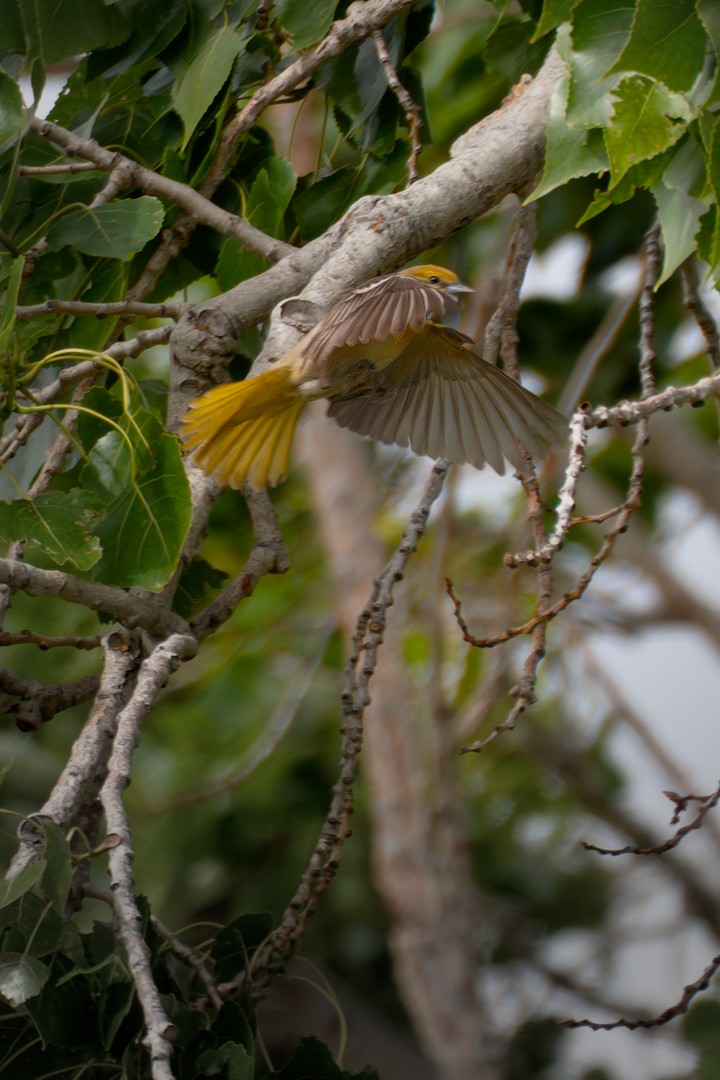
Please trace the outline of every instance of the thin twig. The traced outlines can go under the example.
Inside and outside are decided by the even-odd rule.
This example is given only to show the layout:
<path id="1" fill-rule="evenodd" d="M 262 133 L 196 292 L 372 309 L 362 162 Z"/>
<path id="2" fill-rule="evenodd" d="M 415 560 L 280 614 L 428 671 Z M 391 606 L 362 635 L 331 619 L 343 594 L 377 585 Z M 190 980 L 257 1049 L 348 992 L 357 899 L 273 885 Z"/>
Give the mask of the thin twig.
<path id="1" fill-rule="evenodd" d="M 520 371 L 517 352 L 518 348 L 517 318 L 520 305 L 520 294 L 537 235 L 536 203 L 529 206 L 520 206 L 517 211 L 513 233 L 506 257 L 497 307 L 487 324 L 483 346 L 483 356 L 488 362 L 496 364 L 499 356 L 505 369 L 510 376 L 520 382 Z"/>
<path id="2" fill-rule="evenodd" d="M 43 303 L 29 306 L 18 306 L 16 310 L 16 320 L 23 322 L 37 316 L 51 314 L 58 312 L 75 316 L 93 316 L 99 319 L 120 315 L 128 315 L 147 318 L 167 318 L 178 319 L 190 305 L 179 303 L 168 303 L 150 304 L 126 300 L 100 303 L 50 298 Z"/>
<path id="3" fill-rule="evenodd" d="M 626 846 L 619 849 L 611 849 L 594 845 L 587 842 L 582 842 L 584 849 L 603 855 L 615 856 L 627 854 L 632 854 L 642 856 L 651 856 L 663 854 L 673 849 L 691 832 L 697 830 L 701 827 L 708 812 L 716 806 L 720 800 L 720 784 L 715 791 L 702 801 L 694 817 L 687 823 L 679 828 L 673 835 L 663 842 L 657 845 L 646 847 Z M 698 798 L 697 796 L 689 796 L 694 800 Z"/>
<path id="4" fill-rule="evenodd" d="M 30 596 L 49 595 L 56 596 L 67 602 L 80 604 L 94 611 L 101 611 L 111 614 L 129 628 L 142 627 L 152 634 L 186 632 L 187 625 L 182 618 L 159 603 L 154 595 L 136 590 L 132 592 L 95 582 L 86 581 L 61 571 L 43 569 L 18 560 L 0 559 L 0 583 L 25 592 Z"/>
<path id="5" fill-rule="evenodd" d="M 87 719 L 71 750 L 64 768 L 46 801 L 38 812 L 38 816 L 52 819 L 64 832 L 73 826 L 84 828 L 86 818 L 96 802 L 100 787 L 104 779 L 108 759 L 117 727 L 117 716 L 125 704 L 133 682 L 139 656 L 136 636 L 113 631 L 103 639 L 104 665 L 97 694 Z M 11 863 L 7 876 L 13 878 L 30 862 L 36 858 L 36 852 L 32 846 L 22 842 L 21 835 L 21 844 Z"/>
<path id="6" fill-rule="evenodd" d="M 34 644 L 43 651 L 53 648 L 64 647 L 70 647 L 82 650 L 93 650 L 100 647 L 102 640 L 100 636 L 90 636 L 86 637 L 73 635 L 46 636 L 29 630 L 22 630 L 15 633 L 0 631 L 0 646 L 11 646 L 27 644 Z"/>
<path id="7" fill-rule="evenodd" d="M 504 558 L 505 565 L 511 568 L 516 568 L 523 563 L 533 566 L 543 562 L 549 562 L 556 551 L 560 550 L 574 521 L 572 514 L 575 507 L 577 486 L 585 466 L 585 454 L 588 436 L 584 413 L 576 412 L 570 423 L 570 447 L 564 481 L 559 494 L 555 514 L 557 519 L 550 535 L 540 548 L 513 554 L 506 554 Z"/>
<path id="8" fill-rule="evenodd" d="M 67 163 L 52 164 L 40 166 L 19 165 L 17 171 L 18 175 L 23 176 L 39 176 L 62 175 L 66 174 L 73 175 L 83 172 L 90 171 L 99 171 L 97 166 L 91 162 L 65 162 Z"/>
<path id="9" fill-rule="evenodd" d="M 89 675 L 69 683 L 47 686 L 34 679 L 25 679 L 5 669 L 0 669 L 0 691 L 11 696 L 21 698 L 18 702 L 0 702 L 0 714 L 12 714 L 19 730 L 25 732 L 36 730 L 49 721 L 58 713 L 89 700 L 97 692 L 100 679 L 98 675 Z"/>
<path id="10" fill-rule="evenodd" d="M 188 185 L 161 175 L 121 155 L 105 149 L 93 140 L 85 140 L 64 128 L 45 119 L 32 119 L 30 129 L 36 134 L 73 155 L 93 162 L 100 170 L 116 172 L 121 169 L 123 186 L 135 188 L 170 201 L 183 209 L 199 223 L 207 225 L 222 235 L 234 238 L 250 250 L 274 262 L 293 250 L 292 246 L 267 235 L 240 217 L 217 206 L 202 194 Z"/>
<path id="11" fill-rule="evenodd" d="M 358 758 L 362 745 L 364 712 L 370 701 L 368 688 L 376 667 L 389 609 L 394 601 L 394 587 L 403 577 L 406 565 L 425 531 L 431 508 L 441 493 L 450 465 L 441 460 L 434 466 L 420 501 L 405 528 L 400 544 L 376 581 L 372 592 L 358 620 L 347 665 L 342 700 L 342 746 L 339 778 L 334 787 L 330 807 L 309 863 L 278 927 L 254 959 L 253 968 L 255 981 L 266 979 L 269 973 L 285 962 L 303 936 L 307 922 L 316 909 L 322 896 L 330 886 L 339 866 L 345 842 L 349 836 L 354 797 L 353 788 Z M 223 993 L 242 983 L 246 973 L 242 972 L 232 982 L 219 988 Z"/>
<path id="12" fill-rule="evenodd" d="M 161 996 L 153 977 L 150 952 L 141 932 L 141 919 L 134 893 L 132 837 L 122 796 L 131 779 L 133 751 L 139 739 L 141 723 L 173 671 L 194 652 L 195 643 L 188 635 L 172 634 L 159 644 L 141 664 L 135 688 L 127 704 L 120 713 L 105 780 L 100 791 L 107 829 L 105 847 L 108 852 L 108 869 L 118 936 L 124 946 L 138 997 L 145 1017 L 146 1031 L 144 1042 L 150 1055 L 152 1080 L 173 1080 L 171 1065 L 172 1043 L 178 1032 L 166 1015 Z"/>
<path id="13" fill-rule="evenodd" d="M 374 45 L 378 59 L 382 65 L 388 85 L 395 96 L 403 112 L 408 127 L 411 147 L 407 165 L 408 185 L 413 183 L 418 179 L 417 162 L 421 149 L 420 131 L 422 124 L 422 110 L 402 84 L 396 71 L 382 33 L 379 29 L 374 29 L 370 35 Z"/>
<path id="14" fill-rule="evenodd" d="M 594 1021 L 586 1018 L 580 1020 L 568 1019 L 560 1022 L 563 1027 L 572 1028 L 587 1027 L 595 1031 L 623 1028 L 630 1030 L 655 1028 L 666 1024 L 672 1020 L 686 1013 L 693 999 L 701 992 L 708 988 L 713 977 L 720 968 L 720 954 L 717 954 L 696 981 L 685 986 L 681 998 L 674 1004 L 652 1019 L 641 1019 L 631 1020 L 624 1018 L 605 1023 Z"/>
<path id="15" fill-rule="evenodd" d="M 716 322 L 706 305 L 700 293 L 700 280 L 696 256 L 692 256 L 682 264 L 681 275 L 683 286 L 683 302 L 694 318 L 703 335 L 707 351 L 714 371 L 720 369 L 720 338 Z"/>
<path id="16" fill-rule="evenodd" d="M 218 1010 L 222 1008 L 223 1002 L 214 979 L 202 955 L 182 942 L 179 937 L 164 924 L 157 916 L 151 913 L 150 921 L 157 933 L 166 940 L 175 954 L 193 968 L 205 986 L 208 998 L 214 1007 Z"/>

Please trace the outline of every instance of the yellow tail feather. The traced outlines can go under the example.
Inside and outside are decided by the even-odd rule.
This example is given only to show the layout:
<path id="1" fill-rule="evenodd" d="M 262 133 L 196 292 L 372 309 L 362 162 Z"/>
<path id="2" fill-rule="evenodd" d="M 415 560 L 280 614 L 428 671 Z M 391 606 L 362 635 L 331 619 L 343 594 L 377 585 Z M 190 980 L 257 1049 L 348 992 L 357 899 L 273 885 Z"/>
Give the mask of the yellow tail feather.
<path id="1" fill-rule="evenodd" d="M 287 367 L 276 367 L 245 381 L 215 387 L 192 404 L 183 421 L 181 435 L 188 449 L 194 450 L 197 464 L 224 484 L 237 488 L 247 481 L 257 490 L 276 484 L 286 477 L 295 427 L 306 403 L 298 394 Z"/>

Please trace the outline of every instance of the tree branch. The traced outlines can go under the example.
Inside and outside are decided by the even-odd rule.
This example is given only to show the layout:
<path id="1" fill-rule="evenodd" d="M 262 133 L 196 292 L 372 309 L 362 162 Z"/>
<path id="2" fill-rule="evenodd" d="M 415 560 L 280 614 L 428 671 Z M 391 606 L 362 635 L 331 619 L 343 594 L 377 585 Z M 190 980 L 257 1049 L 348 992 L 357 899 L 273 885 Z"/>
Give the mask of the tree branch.
<path id="1" fill-rule="evenodd" d="M 268 236 L 240 217 L 218 207 L 188 185 L 163 176 L 122 155 L 105 149 L 93 140 L 85 140 L 49 120 L 34 118 L 29 125 L 31 131 L 65 150 L 69 155 L 80 157 L 92 162 L 100 169 L 106 172 L 122 168 L 122 186 L 138 188 L 147 194 L 156 195 L 183 208 L 199 223 L 207 225 L 222 235 L 232 237 L 251 251 L 274 262 L 293 250 L 290 245 Z"/>

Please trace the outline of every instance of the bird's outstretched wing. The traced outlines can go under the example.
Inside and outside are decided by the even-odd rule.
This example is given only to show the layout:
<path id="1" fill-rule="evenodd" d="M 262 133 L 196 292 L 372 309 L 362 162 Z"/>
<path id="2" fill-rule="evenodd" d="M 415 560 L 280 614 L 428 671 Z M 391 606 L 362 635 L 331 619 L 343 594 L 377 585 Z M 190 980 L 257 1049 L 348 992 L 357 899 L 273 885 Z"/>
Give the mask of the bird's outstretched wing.
<path id="1" fill-rule="evenodd" d="M 321 366 L 336 350 L 421 332 L 428 320 L 436 321 L 444 316 L 448 302 L 453 303 L 454 299 L 431 285 L 410 276 L 396 274 L 374 279 L 342 298 L 322 320 L 302 339 L 300 351 L 315 367 Z"/>
<path id="2" fill-rule="evenodd" d="M 552 407 L 475 353 L 472 340 L 449 328 L 437 326 L 410 344 L 383 372 L 377 388 L 354 397 L 332 399 L 328 413 L 342 426 L 391 445 L 410 446 L 418 454 L 445 458 L 457 464 L 469 462 L 478 469 L 489 463 L 500 474 L 505 473 L 504 458 L 517 467 L 523 463 L 523 447 L 532 457 L 543 457 L 567 429 L 567 420 Z"/>

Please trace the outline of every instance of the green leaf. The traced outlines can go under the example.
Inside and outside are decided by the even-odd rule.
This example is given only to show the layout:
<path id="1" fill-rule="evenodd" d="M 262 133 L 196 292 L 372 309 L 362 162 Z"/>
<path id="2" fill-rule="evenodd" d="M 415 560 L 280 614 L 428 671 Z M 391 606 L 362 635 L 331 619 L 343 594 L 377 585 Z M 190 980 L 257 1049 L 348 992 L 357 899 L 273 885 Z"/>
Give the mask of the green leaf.
<path id="1" fill-rule="evenodd" d="M 242 1046 L 234 1042 L 227 1041 L 216 1048 L 208 1049 L 199 1055 L 196 1062 L 200 1075 L 210 1077 L 222 1077 L 228 1080 L 252 1080 L 255 1074 L 254 1063 L 254 1057 Z"/>
<path id="2" fill-rule="evenodd" d="M 528 198 L 527 202 L 532 202 L 572 179 L 606 171 L 608 166 L 608 159 L 604 149 L 601 132 L 594 130 L 572 129 L 567 125 L 566 108 L 569 81 L 566 76 L 555 86 L 550 100 L 546 133 L 547 138 L 544 169 L 539 185 Z"/>
<path id="3" fill-rule="evenodd" d="M 63 831 L 55 822 L 48 818 L 42 818 L 41 823 L 45 837 L 45 858 L 47 866 L 41 882 L 42 891 L 60 914 L 64 911 L 73 877 L 73 867 L 68 842 Z"/>
<path id="4" fill-rule="evenodd" d="M 534 42 L 570 18 L 580 0 L 544 0 L 542 11 L 535 31 L 531 40 Z"/>
<path id="5" fill-rule="evenodd" d="M 12 388 L 11 373 L 6 368 L 6 352 L 10 343 L 15 326 L 15 314 L 19 288 L 21 283 L 24 264 L 24 259 L 20 257 L 11 261 L 11 265 L 0 314 L 0 382 L 5 389 Z"/>
<path id="6" fill-rule="evenodd" d="M 229 75 L 235 60 L 243 46 L 243 41 L 239 34 L 228 26 L 224 26 L 205 42 L 172 88 L 173 105 L 183 121 L 185 133 L 180 149 L 185 149 L 201 118 L 221 89 Z"/>
<path id="7" fill-rule="evenodd" d="M 227 576 L 226 572 L 220 570 L 211 565 L 205 558 L 195 556 L 182 575 L 178 584 L 173 601 L 173 610 L 185 618 L 189 618 L 195 602 L 204 598 L 209 591 L 214 591 L 221 588 Z"/>
<path id="8" fill-rule="evenodd" d="M 709 38 L 692 4 L 686 0 L 666 0 L 660 4 L 655 0 L 637 0 L 630 37 L 612 71 L 633 71 L 649 75 L 671 89 L 680 91 L 689 89 L 701 71 Z"/>
<path id="9" fill-rule="evenodd" d="M 19 953 L 6 952 L 0 955 L 0 993 L 12 1006 L 17 1007 L 40 993 L 50 974 L 49 968 L 41 961 L 34 957 Z"/>
<path id="10" fill-rule="evenodd" d="M 126 442 L 115 431 L 99 441 L 91 452 L 86 480 L 105 501 L 105 511 L 94 530 L 103 548 L 103 558 L 95 565 L 92 576 L 103 583 L 126 587 L 136 586 L 156 591 L 162 588 L 174 569 L 190 524 L 191 508 L 189 487 L 183 464 L 178 440 L 165 432 L 157 419 L 146 413 L 135 413 L 144 437 L 152 448 L 151 456 L 137 441 L 132 444 L 140 467 L 133 481 L 131 457 Z"/>
<path id="11" fill-rule="evenodd" d="M 699 228 L 701 218 L 707 209 L 707 205 L 678 188 L 671 189 L 661 182 L 651 188 L 658 210 L 658 216 L 662 232 L 664 250 L 663 267 L 656 288 L 665 282 L 695 249 L 695 238 Z"/>
<path id="12" fill-rule="evenodd" d="M 273 156 L 267 161 L 254 180 L 247 203 L 245 216 L 248 221 L 268 235 L 275 237 L 283 237 L 285 213 L 295 189 L 296 179 L 292 166 L 283 156 Z M 228 290 L 240 282 L 262 272 L 268 265 L 267 260 L 246 248 L 230 237 L 224 242 L 217 265 L 216 276 L 222 290 Z"/>
<path id="13" fill-rule="evenodd" d="M 46 867 L 45 859 L 40 858 L 27 865 L 16 876 L 0 881 L 0 911 L 8 906 L 33 887 L 44 874 Z"/>
<path id="14" fill-rule="evenodd" d="M 25 70 L 33 69 L 35 60 L 41 61 L 40 68 L 84 53 L 118 44 L 128 37 L 132 26 L 122 13 L 118 4 L 107 4 L 100 0 L 83 0 L 81 6 L 74 0 L 4 0 L 2 16 L 2 45 L 4 49 L 25 54 Z"/>
<path id="15" fill-rule="evenodd" d="M 24 104 L 20 90 L 16 82 L 6 74 L 0 71 L 0 148 L 19 134 L 22 129 L 24 117 Z"/>
<path id="16" fill-rule="evenodd" d="M 345 166 L 322 178 L 300 193 L 293 202 L 293 209 L 305 240 L 311 240 L 326 230 L 347 208 L 352 200 L 357 170 L 349 166 Z"/>
<path id="17" fill-rule="evenodd" d="M 568 66 L 571 77 L 567 106 L 567 121 L 570 127 L 577 128 L 603 126 L 610 122 L 613 110 L 611 92 L 620 79 L 620 75 L 607 75 L 608 70 L 621 52 L 629 35 L 632 19 L 632 7 L 623 0 L 584 0 L 575 11 L 572 27 L 561 27 L 556 37 L 558 50 Z"/>
<path id="18" fill-rule="evenodd" d="M 95 265 L 90 286 L 80 297 L 82 301 L 102 304 L 122 300 L 125 296 L 128 278 L 128 263 L 113 259 L 110 263 Z M 118 320 L 117 317 L 101 318 L 92 315 L 75 317 L 70 330 L 70 342 L 74 346 L 100 352 L 113 332 Z"/>
<path id="19" fill-rule="evenodd" d="M 667 90 L 659 84 L 643 76 L 633 76 L 623 80 L 615 92 L 615 109 L 612 123 L 605 130 L 604 134 L 611 172 L 611 186 L 617 184 L 632 165 L 658 154 L 679 140 L 686 130 L 686 124 L 676 120 L 688 121 L 691 117 L 688 103 L 682 96 Z"/>
<path id="20" fill-rule="evenodd" d="M 88 570 L 99 560 L 101 551 L 98 539 L 90 533 L 96 518 L 92 499 L 86 492 L 75 489 L 69 492 L 53 491 L 43 493 L 32 499 L 24 498 L 8 503 L 0 502 L 0 536 L 4 541 L 21 540 L 39 547 L 59 566 L 68 564 L 79 570 Z"/>
<path id="21" fill-rule="evenodd" d="M 125 259 L 139 250 L 158 233 L 163 223 L 164 211 L 161 201 L 152 196 L 142 196 L 136 199 L 127 199 L 92 208 L 82 208 L 65 214 L 50 227 L 46 236 L 50 248 L 56 250 L 69 244 L 84 253 L 96 256 Z"/>
<path id="22" fill-rule="evenodd" d="M 292 38 L 296 49 L 304 48 L 324 38 L 332 22 L 338 0 L 315 0 L 311 4 L 306 0 L 277 0 L 272 11 L 283 30 Z"/>
<path id="23" fill-rule="evenodd" d="M 76 969 L 72 959 L 60 951 L 53 959 L 51 970 L 52 977 L 42 989 L 40 995 L 29 1000 L 26 1007 L 40 1036 L 46 1044 L 67 1049 L 83 1048 L 91 1051 L 98 1046 L 98 1019 L 96 1009 L 96 1002 L 87 978 L 79 976 L 59 985 L 63 977 Z"/>

